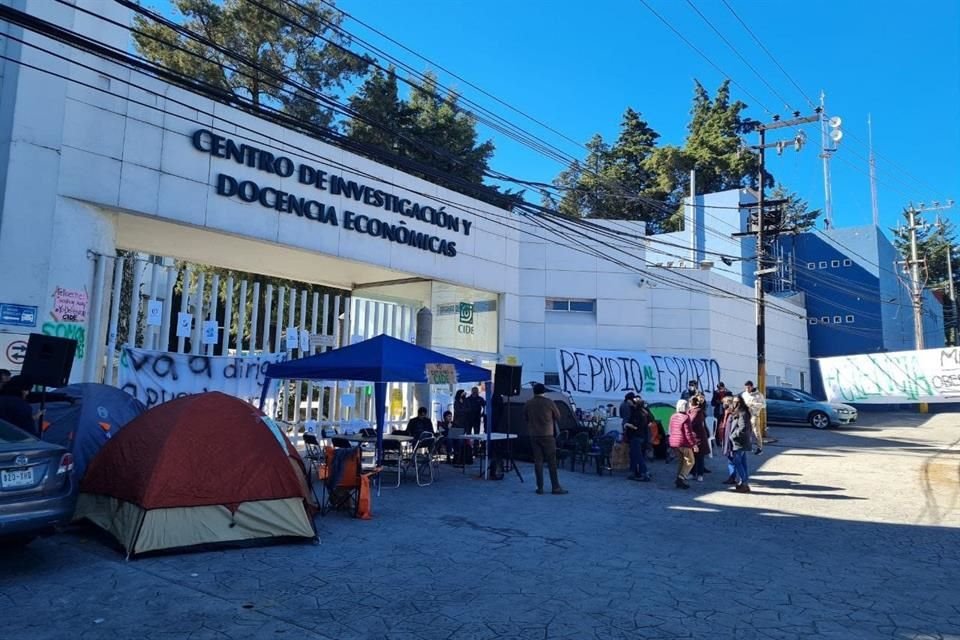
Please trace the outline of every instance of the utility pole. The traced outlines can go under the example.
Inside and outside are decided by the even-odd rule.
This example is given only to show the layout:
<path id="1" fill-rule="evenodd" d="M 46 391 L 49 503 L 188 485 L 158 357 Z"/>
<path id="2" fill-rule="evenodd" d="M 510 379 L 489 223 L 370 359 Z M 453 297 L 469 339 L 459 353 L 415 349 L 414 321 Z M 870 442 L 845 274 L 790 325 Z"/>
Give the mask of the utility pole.
<path id="1" fill-rule="evenodd" d="M 910 255 L 905 265 L 910 278 L 910 291 L 912 303 L 914 320 L 914 341 L 916 350 L 923 350 L 925 346 L 925 339 L 923 325 L 923 293 L 926 282 L 926 276 L 921 283 L 920 274 L 920 267 L 923 266 L 926 272 L 926 258 L 920 258 L 918 254 L 917 239 L 917 231 L 928 226 L 918 220 L 919 215 L 926 211 L 940 210 L 952 207 L 952 201 L 948 201 L 948 205 L 941 205 L 937 201 L 928 207 L 921 203 L 919 207 L 914 207 L 912 202 L 907 210 L 908 222 L 906 230 L 909 235 L 910 247 Z M 927 403 L 919 403 L 919 413 L 927 413 Z"/>
<path id="2" fill-rule="evenodd" d="M 779 116 L 774 116 L 773 122 L 756 124 L 760 141 L 756 147 L 759 163 L 756 242 L 757 268 L 755 272 L 756 328 L 757 388 L 761 394 L 766 395 L 765 316 L 765 301 L 764 276 L 777 271 L 776 266 L 766 266 L 766 237 L 765 232 L 768 220 L 766 208 L 770 203 L 765 200 L 765 149 L 775 147 L 780 155 L 788 143 L 784 141 L 766 143 L 766 131 L 802 125 L 820 120 L 822 111 L 818 108 L 813 116 L 800 117 L 800 112 L 795 112 L 791 120 L 780 120 Z M 799 131 L 791 142 L 796 151 L 800 151 L 806 140 L 806 135 Z M 762 443 L 766 432 L 765 414 L 757 430 Z M 782 222 L 774 211 L 778 221 L 777 228 Z M 776 205 L 780 207 L 784 201 L 777 201 Z M 773 235 L 778 231 L 774 228 Z"/>
<path id="3" fill-rule="evenodd" d="M 947 241 L 946 250 L 948 282 L 948 289 L 950 316 L 949 346 L 957 346 L 957 334 L 960 327 L 960 323 L 958 323 L 958 309 L 955 295 L 955 286 L 952 269 L 952 245 L 949 239 L 946 235 L 946 226 L 942 220 L 938 217 L 937 224 L 938 230 L 943 240 Z M 953 204 L 953 200 L 948 200 L 947 205 L 943 208 L 947 209 L 951 208 Z M 944 319 L 946 321 L 946 315 Z"/>

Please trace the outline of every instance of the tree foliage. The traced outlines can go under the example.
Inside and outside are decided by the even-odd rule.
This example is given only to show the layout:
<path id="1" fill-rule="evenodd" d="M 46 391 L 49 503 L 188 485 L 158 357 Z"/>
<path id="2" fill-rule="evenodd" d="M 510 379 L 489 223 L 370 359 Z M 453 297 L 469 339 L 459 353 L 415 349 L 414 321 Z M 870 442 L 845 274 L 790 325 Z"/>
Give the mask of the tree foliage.
<path id="1" fill-rule="evenodd" d="M 696 169 L 698 194 L 745 187 L 756 187 L 758 180 L 758 158 L 745 147 L 741 137 L 750 129 L 749 120 L 742 115 L 747 105 L 740 101 L 731 101 L 728 81 L 724 81 L 712 97 L 699 81 L 695 83 L 687 137 L 682 147 L 673 145 L 657 146 L 660 135 L 630 107 L 624 113 L 618 140 L 608 147 L 598 135 L 588 142 L 586 158 L 561 172 L 553 182 L 563 194 L 559 201 L 545 196 L 545 203 L 572 217 L 637 219 L 646 221 L 651 233 L 678 229 L 683 219 L 681 206 L 690 189 L 690 171 Z M 766 186 L 774 186 L 773 178 L 768 172 L 765 176 Z"/>
<path id="2" fill-rule="evenodd" d="M 347 51 L 348 41 L 337 29 L 343 16 L 320 0 L 297 0 L 303 10 L 294 10 L 285 0 L 258 0 L 257 4 L 238 0 L 170 0 L 182 18 L 181 26 L 203 36 L 209 44 L 187 37 L 164 25 L 140 16 L 135 17 L 134 41 L 137 51 L 149 60 L 194 79 L 214 86 L 249 102 L 254 108 L 271 107 L 310 124 L 325 127 L 333 122 L 334 112 L 317 101 L 312 93 L 332 96 L 340 92 L 349 82 L 367 72 L 368 60 Z M 327 43 L 315 34 L 321 35 L 334 44 Z"/>
<path id="3" fill-rule="evenodd" d="M 814 227 L 821 212 L 819 209 L 811 210 L 807 202 L 794 192 L 790 192 L 782 185 L 778 185 L 768 197 L 772 200 L 786 200 L 784 207 L 784 222 L 783 227 L 799 233 L 810 230 Z"/>
<path id="4" fill-rule="evenodd" d="M 344 123 L 347 135 L 353 141 L 387 151 L 389 155 L 379 160 L 391 163 L 391 154 L 403 169 L 437 184 L 501 205 L 515 195 L 508 192 L 502 194 L 494 187 L 483 184 L 494 149 L 493 141 L 478 142 L 477 123 L 473 116 L 460 108 L 457 94 L 441 92 L 435 75 L 428 71 L 422 84 L 413 88 L 405 99 L 401 98 L 396 75 L 392 68 L 385 72 L 378 70 L 371 74 L 349 102 L 354 115 Z"/>

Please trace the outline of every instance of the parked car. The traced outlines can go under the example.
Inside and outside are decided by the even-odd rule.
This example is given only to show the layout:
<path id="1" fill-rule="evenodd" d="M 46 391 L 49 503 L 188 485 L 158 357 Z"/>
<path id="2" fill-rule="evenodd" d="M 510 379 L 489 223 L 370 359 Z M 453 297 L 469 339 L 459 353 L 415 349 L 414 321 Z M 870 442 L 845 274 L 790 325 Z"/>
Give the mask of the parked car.
<path id="1" fill-rule="evenodd" d="M 822 429 L 832 426 L 846 425 L 855 422 L 858 417 L 857 409 L 845 404 L 821 401 L 803 391 L 780 387 L 767 387 L 767 418 L 770 423 L 806 423 L 815 428 Z"/>
<path id="2" fill-rule="evenodd" d="M 76 496 L 73 490 L 73 455 L 61 446 L 43 441 L 5 421 L 0 420 L 0 544 L 27 544 L 39 534 L 50 532 L 57 526 L 69 523 L 75 508 Z"/>

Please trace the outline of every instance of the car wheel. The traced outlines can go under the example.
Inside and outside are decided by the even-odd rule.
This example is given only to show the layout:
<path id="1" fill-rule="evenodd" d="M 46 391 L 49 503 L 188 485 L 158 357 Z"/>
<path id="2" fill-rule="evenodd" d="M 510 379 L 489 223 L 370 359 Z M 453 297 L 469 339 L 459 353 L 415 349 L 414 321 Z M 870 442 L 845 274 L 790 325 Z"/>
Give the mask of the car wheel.
<path id="1" fill-rule="evenodd" d="M 829 416 L 825 413 L 821 411 L 815 411 L 809 415 L 809 422 L 812 427 L 820 430 L 828 428 L 830 424 Z"/>

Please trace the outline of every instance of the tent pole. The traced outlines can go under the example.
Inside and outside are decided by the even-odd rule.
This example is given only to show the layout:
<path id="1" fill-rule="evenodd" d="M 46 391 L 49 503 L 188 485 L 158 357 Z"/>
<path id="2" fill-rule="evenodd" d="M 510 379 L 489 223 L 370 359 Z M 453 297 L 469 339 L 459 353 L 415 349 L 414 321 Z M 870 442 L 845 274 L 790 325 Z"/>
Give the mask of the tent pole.
<path id="1" fill-rule="evenodd" d="M 493 428 L 492 384 L 488 382 L 485 386 L 486 418 L 484 427 L 486 436 L 486 457 L 484 467 L 484 479 L 488 479 L 489 471 L 489 463 L 492 452 L 492 442 L 491 435 Z"/>

